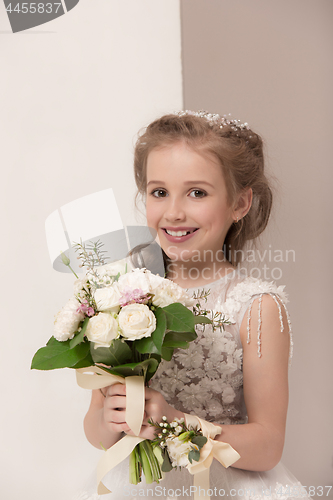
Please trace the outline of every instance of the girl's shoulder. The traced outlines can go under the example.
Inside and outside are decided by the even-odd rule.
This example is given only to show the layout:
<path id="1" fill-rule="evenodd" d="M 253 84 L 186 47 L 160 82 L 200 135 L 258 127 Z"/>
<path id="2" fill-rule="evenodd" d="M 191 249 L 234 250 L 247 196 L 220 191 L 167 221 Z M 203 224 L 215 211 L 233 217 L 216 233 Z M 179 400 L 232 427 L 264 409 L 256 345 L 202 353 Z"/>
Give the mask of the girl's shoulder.
<path id="1" fill-rule="evenodd" d="M 221 307 L 221 311 L 230 322 L 236 325 L 239 329 L 246 313 L 248 341 L 250 341 L 250 327 L 253 302 L 258 299 L 257 313 L 259 317 L 258 326 L 257 339 L 259 347 L 258 354 L 260 356 L 261 319 L 263 304 L 263 297 L 267 295 L 271 296 L 275 303 L 276 307 L 275 311 L 279 319 L 281 332 L 284 330 L 283 317 L 285 315 L 287 320 L 290 338 L 290 358 L 291 360 L 293 348 L 292 332 L 290 316 L 287 308 L 288 298 L 284 290 L 285 286 L 255 278 L 246 276 L 239 276 L 238 279 L 232 281 L 226 292 L 225 299 Z"/>

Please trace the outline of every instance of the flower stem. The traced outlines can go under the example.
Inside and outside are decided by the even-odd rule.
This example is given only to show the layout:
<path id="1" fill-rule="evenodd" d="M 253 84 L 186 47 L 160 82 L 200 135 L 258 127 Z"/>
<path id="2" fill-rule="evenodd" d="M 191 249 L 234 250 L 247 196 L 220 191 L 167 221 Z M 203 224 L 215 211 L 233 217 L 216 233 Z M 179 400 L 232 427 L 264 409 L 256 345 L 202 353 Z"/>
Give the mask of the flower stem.
<path id="1" fill-rule="evenodd" d="M 147 484 L 151 484 L 154 481 L 158 482 L 162 477 L 160 466 L 157 458 L 154 452 L 151 444 L 149 440 L 146 440 L 138 444 L 141 458 L 142 467 L 145 477 Z"/>
<path id="2" fill-rule="evenodd" d="M 68 265 L 69 269 L 70 269 L 77 279 L 79 279 L 78 275 L 77 275 L 70 265 Z"/>
<path id="3" fill-rule="evenodd" d="M 136 446 L 131 453 L 129 457 L 129 481 L 131 484 L 135 484 L 135 485 L 141 482 L 141 472 L 142 472 L 141 468 L 140 457 L 138 451 L 138 446 Z"/>

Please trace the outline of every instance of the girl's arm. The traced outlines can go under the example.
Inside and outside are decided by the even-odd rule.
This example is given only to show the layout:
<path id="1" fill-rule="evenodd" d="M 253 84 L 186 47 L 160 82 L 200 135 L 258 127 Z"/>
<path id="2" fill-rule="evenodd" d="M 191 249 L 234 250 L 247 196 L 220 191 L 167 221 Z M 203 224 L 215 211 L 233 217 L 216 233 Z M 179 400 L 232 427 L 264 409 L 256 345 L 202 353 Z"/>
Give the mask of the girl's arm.
<path id="1" fill-rule="evenodd" d="M 232 467 L 255 471 L 271 470 L 279 461 L 283 451 L 288 400 L 289 329 L 286 316 L 282 306 L 284 329 L 282 333 L 277 306 L 273 298 L 267 294 L 262 297 L 261 351 L 262 355 L 259 359 L 257 352 L 258 298 L 254 301 L 251 313 L 251 341 L 247 345 L 247 314 L 245 314 L 240 330 L 240 334 L 243 347 L 243 375 L 244 395 L 248 416 L 248 423 L 243 425 L 222 425 L 222 434 L 215 439 L 227 442 L 242 456 Z"/>

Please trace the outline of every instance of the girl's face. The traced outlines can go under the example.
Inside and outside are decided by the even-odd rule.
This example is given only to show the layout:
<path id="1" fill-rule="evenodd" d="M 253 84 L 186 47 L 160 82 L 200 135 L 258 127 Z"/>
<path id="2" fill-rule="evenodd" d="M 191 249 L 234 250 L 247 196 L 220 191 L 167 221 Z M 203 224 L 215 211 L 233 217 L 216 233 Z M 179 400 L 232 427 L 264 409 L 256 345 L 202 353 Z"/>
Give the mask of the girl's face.
<path id="1" fill-rule="evenodd" d="M 150 151 L 147 162 L 147 177 L 146 200 L 147 224 L 156 230 L 160 245 L 171 260 L 185 263 L 190 261 L 199 268 L 212 263 L 212 254 L 214 262 L 221 262 L 222 249 L 226 234 L 235 217 L 228 201 L 227 190 L 221 167 L 213 157 L 203 156 L 193 150 L 183 142 L 180 142 Z"/>

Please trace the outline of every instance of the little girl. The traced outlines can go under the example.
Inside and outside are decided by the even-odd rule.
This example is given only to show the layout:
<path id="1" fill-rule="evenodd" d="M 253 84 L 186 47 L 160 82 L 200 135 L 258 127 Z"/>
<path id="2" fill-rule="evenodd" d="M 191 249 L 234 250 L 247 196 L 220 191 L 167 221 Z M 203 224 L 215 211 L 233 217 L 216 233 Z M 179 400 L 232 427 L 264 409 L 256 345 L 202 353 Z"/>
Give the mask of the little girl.
<path id="1" fill-rule="evenodd" d="M 187 349 L 176 352 L 170 362 L 162 362 L 145 395 L 145 416 L 140 436 L 149 439 L 154 438 L 154 428 L 147 423 L 149 419 L 159 422 L 165 415 L 169 422 L 190 413 L 222 427 L 222 432 L 215 439 L 228 443 L 238 452 L 241 458 L 227 469 L 214 459 L 210 471 L 211 499 L 226 496 L 259 500 L 270 498 L 278 500 L 306 496 L 306 492 L 295 478 L 279 463 L 283 450 L 288 400 L 288 364 L 292 351 L 291 327 L 283 288 L 271 283 L 252 278 L 237 270 L 245 244 L 260 235 L 267 225 L 271 209 L 272 195 L 265 173 L 261 138 L 245 124 L 217 115 L 185 111 L 163 117 L 150 124 L 139 138 L 135 148 L 135 177 L 139 193 L 145 198 L 148 226 L 156 230 L 158 242 L 164 253 L 167 277 L 194 294 L 201 290 L 209 291 L 208 300 L 201 305 L 211 311 L 222 312 L 231 322 L 223 331 L 197 325 L 198 338 Z M 100 391 L 93 391 L 91 405 L 85 419 L 85 431 L 88 439 L 95 447 L 110 447 L 126 433 L 132 434 L 125 421 L 126 396 L 124 385 L 117 384 Z M 113 491 L 104 500 L 131 498 L 193 498 L 192 477 L 186 469 L 168 472 L 160 484 L 145 485 L 144 481 L 135 486 L 128 483 L 128 465 L 125 461 L 110 472 L 104 483 Z"/>

